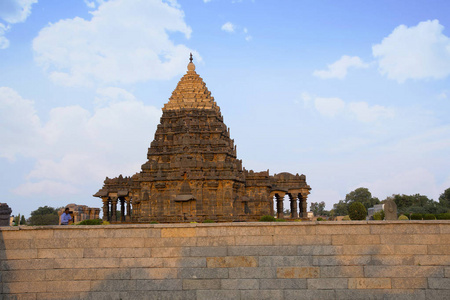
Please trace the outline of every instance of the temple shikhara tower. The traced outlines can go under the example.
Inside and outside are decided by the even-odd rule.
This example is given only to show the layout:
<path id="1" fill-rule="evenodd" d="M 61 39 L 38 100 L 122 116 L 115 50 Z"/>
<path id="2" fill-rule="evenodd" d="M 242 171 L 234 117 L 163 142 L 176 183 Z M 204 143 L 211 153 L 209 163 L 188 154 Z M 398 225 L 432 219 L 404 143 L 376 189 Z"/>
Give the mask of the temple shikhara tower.
<path id="1" fill-rule="evenodd" d="M 162 116 L 156 130 L 155 136 L 148 149 L 147 160 L 142 166 L 140 172 L 130 177 L 119 176 L 112 179 L 106 178 L 104 185 L 94 196 L 103 199 L 103 219 L 113 222 L 200 222 L 207 219 L 218 221 L 248 221 L 257 220 L 264 215 L 275 215 L 274 200 L 276 204 L 276 217 L 283 218 L 283 198 L 288 195 L 290 202 L 291 219 L 305 218 L 307 214 L 307 197 L 311 188 L 307 185 L 305 175 L 295 175 L 288 173 L 269 175 L 269 171 L 256 172 L 242 168 L 242 161 L 237 159 L 235 142 L 230 137 L 230 131 L 224 123 L 219 107 L 214 100 L 202 79 L 196 72 L 191 56 L 187 73 L 182 77 L 169 100 L 164 106 Z"/>

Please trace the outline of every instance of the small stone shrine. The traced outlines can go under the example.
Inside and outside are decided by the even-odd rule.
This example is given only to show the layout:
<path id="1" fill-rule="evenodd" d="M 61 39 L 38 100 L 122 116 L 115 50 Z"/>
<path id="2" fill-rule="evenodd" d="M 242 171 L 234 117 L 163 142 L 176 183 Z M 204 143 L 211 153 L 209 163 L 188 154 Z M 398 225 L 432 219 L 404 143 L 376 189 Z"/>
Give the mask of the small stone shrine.
<path id="1" fill-rule="evenodd" d="M 242 161 L 237 159 L 235 142 L 230 137 L 230 131 L 224 123 L 219 107 L 200 76 L 196 73 L 191 53 L 187 74 L 182 77 L 172 95 L 162 110 L 162 116 L 147 155 L 147 162 L 142 165 L 140 172 L 130 177 L 119 176 L 112 179 L 106 178 L 104 185 L 94 196 L 103 199 L 103 219 L 112 222 L 199 222 L 208 219 L 221 222 L 258 220 L 262 215 L 275 215 L 274 206 L 275 200 L 277 218 L 284 218 L 283 198 L 288 195 L 290 202 L 291 219 L 307 218 L 307 197 L 311 188 L 307 185 L 305 175 L 282 173 L 271 176 L 268 171 L 256 172 L 242 168 Z M 120 216 L 116 204 L 120 204 Z"/>
<path id="2" fill-rule="evenodd" d="M 11 209 L 6 203 L 0 203 L 0 226 L 9 226 L 10 224 L 10 218 L 12 210 Z"/>
<path id="3" fill-rule="evenodd" d="M 385 220 L 397 220 L 397 206 L 394 200 L 389 198 L 388 199 L 384 204 Z"/>
<path id="4" fill-rule="evenodd" d="M 63 209 L 62 207 L 58 212 L 59 220 L 61 220 L 60 218 L 62 213 L 64 213 L 65 209 L 69 207 L 69 212 L 72 217 L 73 222 L 76 223 L 86 220 L 91 219 L 99 219 L 100 209 L 101 208 L 92 208 L 85 205 L 81 205 L 73 204 L 74 203 L 66 205 Z"/>

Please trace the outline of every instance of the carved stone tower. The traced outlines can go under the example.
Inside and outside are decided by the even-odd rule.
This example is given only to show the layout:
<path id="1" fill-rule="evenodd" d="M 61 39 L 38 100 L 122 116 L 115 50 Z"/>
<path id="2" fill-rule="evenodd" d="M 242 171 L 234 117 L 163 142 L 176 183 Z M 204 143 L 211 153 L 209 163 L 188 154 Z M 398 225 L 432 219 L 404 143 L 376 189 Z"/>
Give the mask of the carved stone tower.
<path id="1" fill-rule="evenodd" d="M 311 188 L 306 184 L 305 176 L 286 173 L 270 176 L 268 171 L 257 173 L 243 169 L 241 160 L 236 158 L 236 146 L 230 136 L 230 131 L 224 123 L 220 110 L 202 79 L 196 72 L 191 56 L 187 73 L 182 77 L 169 100 L 162 109 L 163 113 L 147 155 L 147 162 L 143 164 L 141 172 L 130 177 L 106 178 L 104 187 L 94 196 L 102 198 L 104 206 L 104 219 L 114 222 L 149 222 L 153 221 L 164 222 L 179 222 L 200 221 L 208 219 L 219 221 L 242 221 L 257 220 L 263 215 L 274 215 L 273 202 L 275 197 L 277 203 L 278 218 L 283 218 L 283 197 L 288 194 L 291 201 L 291 218 L 298 218 L 297 207 L 297 198 L 300 202 L 300 212 L 302 217 L 306 217 L 306 198 Z M 116 215 L 116 206 L 119 201 L 121 205 L 121 216 Z M 125 204 L 127 204 L 127 212 L 125 215 Z"/>

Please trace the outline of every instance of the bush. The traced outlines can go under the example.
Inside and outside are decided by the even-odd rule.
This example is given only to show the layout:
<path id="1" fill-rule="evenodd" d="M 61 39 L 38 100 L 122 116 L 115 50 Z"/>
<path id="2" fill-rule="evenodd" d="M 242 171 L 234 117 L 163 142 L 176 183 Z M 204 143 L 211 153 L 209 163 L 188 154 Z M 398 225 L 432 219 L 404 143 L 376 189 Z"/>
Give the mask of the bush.
<path id="1" fill-rule="evenodd" d="M 349 213 L 349 216 L 351 220 L 365 220 L 367 215 L 367 211 L 365 207 L 362 203 L 358 202 L 353 202 L 353 203 L 349 205 L 348 209 Z"/>
<path id="2" fill-rule="evenodd" d="M 158 222 L 156 221 L 151 221 L 150 224 L 158 224 Z"/>
<path id="3" fill-rule="evenodd" d="M 106 221 L 104 221 L 103 220 L 102 225 L 110 225 L 110 222 Z"/>
<path id="4" fill-rule="evenodd" d="M 410 219 L 413 220 L 421 220 L 423 219 L 423 215 L 419 213 L 412 213 Z"/>
<path id="5" fill-rule="evenodd" d="M 89 220 L 84 220 L 76 224 L 77 225 L 102 225 L 103 221 L 100 219 L 87 219 Z"/>
<path id="6" fill-rule="evenodd" d="M 318 216 L 317 221 L 323 221 L 325 220 L 321 217 L 319 217 Z"/>
<path id="7" fill-rule="evenodd" d="M 373 219 L 376 220 L 384 220 L 385 216 L 384 210 L 380 210 L 382 211 L 379 211 L 375 213 L 374 212 Z"/>
<path id="8" fill-rule="evenodd" d="M 344 216 L 342 220 L 345 221 L 350 221 L 351 220 L 349 216 L 350 215 L 345 215 L 347 216 Z"/>
<path id="9" fill-rule="evenodd" d="M 442 213 L 440 214 L 439 214 L 435 217 L 439 220 L 450 220 L 450 213 Z"/>
<path id="10" fill-rule="evenodd" d="M 402 216 L 401 214 L 398 218 L 398 220 L 408 220 L 410 219 L 406 216 L 402 214 Z"/>
<path id="11" fill-rule="evenodd" d="M 277 219 L 279 218 L 275 219 L 275 222 L 285 222 L 288 220 L 284 219 Z"/>
<path id="12" fill-rule="evenodd" d="M 436 220 L 436 218 L 434 214 L 425 214 L 423 217 L 424 220 Z"/>
<path id="13" fill-rule="evenodd" d="M 267 215 L 265 215 L 261 217 L 260 220 L 262 222 L 275 222 L 276 220 L 273 216 Z"/>
<path id="14" fill-rule="evenodd" d="M 215 221 L 210 219 L 207 219 L 202 222 L 204 223 L 215 223 Z"/>

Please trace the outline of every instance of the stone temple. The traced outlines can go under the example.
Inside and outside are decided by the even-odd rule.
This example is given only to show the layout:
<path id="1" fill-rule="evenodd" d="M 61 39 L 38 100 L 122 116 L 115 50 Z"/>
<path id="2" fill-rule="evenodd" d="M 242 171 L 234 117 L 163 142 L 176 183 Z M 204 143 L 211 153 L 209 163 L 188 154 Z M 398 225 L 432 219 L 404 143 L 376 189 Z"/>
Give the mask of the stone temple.
<path id="1" fill-rule="evenodd" d="M 140 172 L 130 177 L 119 176 L 112 179 L 106 178 L 104 185 L 94 196 L 103 199 L 103 219 L 114 223 L 119 222 L 147 223 L 152 221 L 163 222 L 200 222 L 208 219 L 220 222 L 257 220 L 264 215 L 275 215 L 279 218 L 284 218 L 283 198 L 288 195 L 290 202 L 291 219 L 307 218 L 307 197 L 311 188 L 307 185 L 305 175 L 295 175 L 285 172 L 271 176 L 268 171 L 256 172 L 242 168 L 242 161 L 237 159 L 235 142 L 230 137 L 230 131 L 225 124 L 219 108 L 203 80 L 196 72 L 191 56 L 187 73 L 182 77 L 169 100 L 164 106 L 162 116 L 156 130 L 155 136 L 148 149 L 147 160 L 142 166 Z M 276 213 L 274 207 L 274 201 L 276 205 Z"/>

